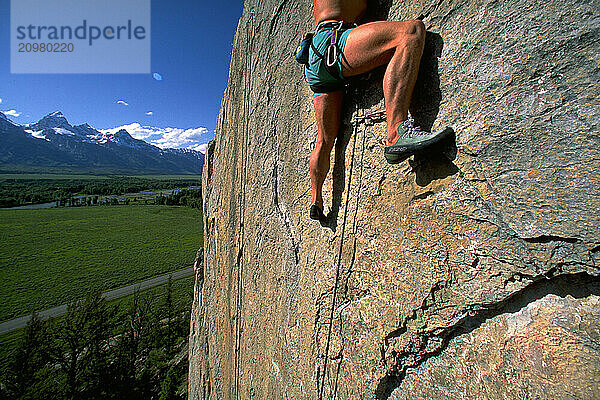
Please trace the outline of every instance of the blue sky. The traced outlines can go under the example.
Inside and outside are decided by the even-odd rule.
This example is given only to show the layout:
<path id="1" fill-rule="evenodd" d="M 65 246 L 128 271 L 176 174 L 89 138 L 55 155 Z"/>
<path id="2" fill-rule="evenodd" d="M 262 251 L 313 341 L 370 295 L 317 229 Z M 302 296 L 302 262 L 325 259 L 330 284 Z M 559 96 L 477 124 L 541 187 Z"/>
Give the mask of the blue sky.
<path id="1" fill-rule="evenodd" d="M 11 74 L 9 54 L 10 44 L 10 0 L 0 0 L 0 51 L 5 55 L 0 57 L 0 111 L 16 110 L 10 117 L 13 121 L 23 124 L 36 121 L 45 115 L 57 110 L 62 111 L 72 124 L 88 123 L 98 129 L 108 129 L 127 125 L 133 136 L 167 147 L 191 147 L 192 141 L 205 141 L 208 136 L 200 132 L 214 132 L 221 99 L 226 88 L 233 38 L 243 8 L 243 0 L 231 0 L 223 2 L 211 2 L 199 0 L 152 0 L 151 20 L 152 58 L 152 72 L 160 73 L 164 80 L 156 81 L 151 74 Z M 184 144 L 177 145 L 177 135 L 187 136 Z M 167 132 L 161 128 L 174 128 Z"/>

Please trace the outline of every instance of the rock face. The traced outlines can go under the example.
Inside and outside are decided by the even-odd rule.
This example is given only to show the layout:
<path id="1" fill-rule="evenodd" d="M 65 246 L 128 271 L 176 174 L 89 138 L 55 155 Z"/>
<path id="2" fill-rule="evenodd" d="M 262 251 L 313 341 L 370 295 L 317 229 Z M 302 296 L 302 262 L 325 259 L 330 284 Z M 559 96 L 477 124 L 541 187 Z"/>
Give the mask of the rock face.
<path id="1" fill-rule="evenodd" d="M 341 132 L 332 156 L 332 170 L 324 186 L 328 221 L 322 225 L 308 219 L 309 189 L 308 163 L 316 132 L 310 92 L 291 54 L 303 32 L 313 29 L 311 1 L 248 0 L 236 34 L 228 86 L 223 101 L 215 140 L 208 149 L 203 175 L 205 244 L 204 261 L 198 273 L 192 321 L 189 388 L 190 399 L 278 399 L 529 398 L 600 399 L 600 303 L 600 177 L 600 85 L 600 1 L 538 0 L 371 1 L 370 18 L 401 20 L 423 15 L 429 32 L 411 112 L 422 127 L 455 130 L 455 139 L 395 166 L 386 165 L 383 155 L 384 124 L 360 117 L 383 108 L 381 70 L 353 83 L 348 92 Z"/>
<path id="2" fill-rule="evenodd" d="M 470 332 L 456 337 L 440 355 L 429 359 L 407 375 L 401 386 L 393 392 L 391 399 L 471 399 L 476 398 L 499 399 L 524 398 L 547 399 L 598 399 L 600 384 L 600 366 L 597 361 L 598 325 L 600 318 L 600 298 L 594 294 L 580 300 L 567 295 L 563 298 L 553 294 L 548 295 L 525 306 L 520 311 L 496 316 Z"/>

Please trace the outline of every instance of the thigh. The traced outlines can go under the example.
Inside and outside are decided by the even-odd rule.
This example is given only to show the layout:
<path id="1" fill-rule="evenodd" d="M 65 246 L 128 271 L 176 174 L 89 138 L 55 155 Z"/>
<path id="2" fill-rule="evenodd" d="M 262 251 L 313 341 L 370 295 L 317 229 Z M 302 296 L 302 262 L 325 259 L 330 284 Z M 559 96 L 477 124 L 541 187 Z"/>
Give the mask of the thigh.
<path id="1" fill-rule="evenodd" d="M 361 25 L 351 31 L 347 39 L 344 49 L 345 62 L 342 63 L 342 74 L 346 77 L 357 75 L 367 72 L 375 68 L 388 63 L 393 55 L 396 47 L 414 30 L 414 21 L 379 21 Z"/>

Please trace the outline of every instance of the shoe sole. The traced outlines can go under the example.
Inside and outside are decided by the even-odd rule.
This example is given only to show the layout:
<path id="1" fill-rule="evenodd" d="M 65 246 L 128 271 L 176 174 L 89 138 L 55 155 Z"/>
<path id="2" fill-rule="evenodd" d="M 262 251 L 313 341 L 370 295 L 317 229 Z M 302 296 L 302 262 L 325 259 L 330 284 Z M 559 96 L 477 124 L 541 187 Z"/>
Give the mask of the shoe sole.
<path id="1" fill-rule="evenodd" d="M 386 153 L 384 155 L 386 159 L 386 161 L 390 164 L 398 164 L 402 162 L 407 159 L 410 155 L 398 156 L 396 154 L 392 154 Z"/>
<path id="2" fill-rule="evenodd" d="M 384 155 L 389 164 L 395 164 L 400 163 L 412 155 L 428 147 L 441 141 L 451 135 L 452 131 L 450 130 L 444 130 L 437 135 L 432 138 L 422 142 L 413 145 L 407 146 L 401 146 L 395 147 L 393 152 L 388 152 L 388 148 L 385 148 Z"/>

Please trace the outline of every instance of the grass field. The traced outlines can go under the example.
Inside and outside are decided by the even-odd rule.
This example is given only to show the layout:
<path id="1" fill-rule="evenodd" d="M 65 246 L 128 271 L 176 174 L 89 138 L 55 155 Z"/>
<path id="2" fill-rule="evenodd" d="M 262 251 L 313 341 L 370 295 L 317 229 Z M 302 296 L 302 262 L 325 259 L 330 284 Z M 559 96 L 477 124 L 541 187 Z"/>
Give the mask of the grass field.
<path id="1" fill-rule="evenodd" d="M 202 224 L 201 211 L 185 207 L 138 205 L 133 206 L 65 208 L 30 210 L 0 210 L 0 279 L 2 283 L 0 309 L 0 321 L 59 305 L 83 297 L 91 290 L 106 290 L 130 284 L 160 274 L 176 270 L 192 264 L 196 251 L 202 244 Z"/>
<path id="2" fill-rule="evenodd" d="M 191 308 L 191 297 L 193 293 L 194 280 L 194 276 L 188 277 L 173 281 L 172 285 L 173 295 L 173 300 L 177 308 L 181 307 L 189 311 Z M 10 358 L 11 354 L 20 341 L 25 329 L 20 329 L 0 336 L 0 365 L 6 365 Z M 152 307 L 155 311 L 163 304 L 167 285 L 164 284 L 159 286 L 140 292 L 141 296 L 151 296 L 152 300 Z M 126 311 L 133 300 L 133 295 L 129 295 L 121 298 L 110 301 L 108 304 L 117 305 L 122 312 Z"/>
<path id="3" fill-rule="evenodd" d="M 20 329 L 1 335 L 0 336 L 0 368 L 6 365 L 10 359 L 11 354 L 15 348 L 19 345 L 21 338 L 25 331 L 25 329 Z"/>

